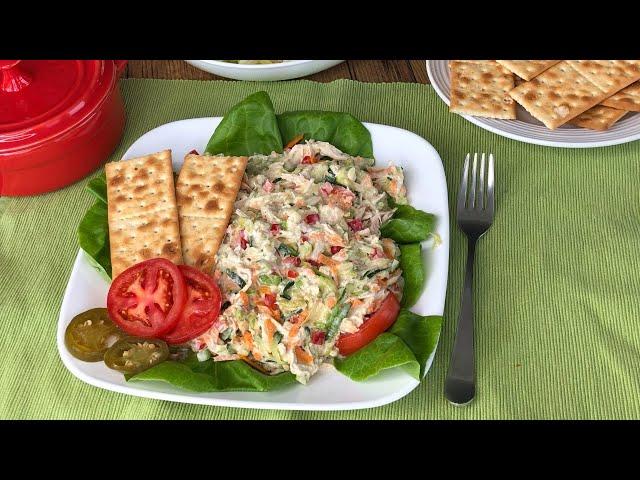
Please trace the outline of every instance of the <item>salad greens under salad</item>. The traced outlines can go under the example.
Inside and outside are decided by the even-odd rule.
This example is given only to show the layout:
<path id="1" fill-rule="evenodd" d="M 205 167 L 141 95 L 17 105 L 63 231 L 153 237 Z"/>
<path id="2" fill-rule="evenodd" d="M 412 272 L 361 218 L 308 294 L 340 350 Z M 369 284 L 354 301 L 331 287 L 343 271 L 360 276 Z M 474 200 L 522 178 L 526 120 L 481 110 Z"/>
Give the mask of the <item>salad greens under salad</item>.
<path id="1" fill-rule="evenodd" d="M 244 99 L 227 113 L 206 146 L 206 153 L 250 156 L 245 176 L 213 275 L 222 290 L 225 308 L 213 328 L 190 343 L 191 352 L 180 360 L 175 356 L 143 372 L 128 377 L 128 381 L 163 381 L 191 391 L 266 391 L 297 381 L 305 383 L 321 364 L 332 359 L 337 370 L 357 381 L 365 380 L 383 370 L 400 366 L 418 380 L 437 344 L 442 318 L 420 316 L 407 310 L 417 301 L 424 287 L 425 275 L 420 242 L 433 236 L 434 216 L 407 205 L 403 171 L 397 166 L 375 167 L 370 132 L 356 119 L 347 113 L 312 111 L 287 112 L 277 116 L 267 92 L 259 92 Z M 97 177 L 86 186 L 97 199 L 78 226 L 79 243 L 101 272 L 111 276 L 105 177 Z M 340 335 L 355 332 L 389 295 L 402 298 L 400 314 L 391 328 L 351 355 L 341 356 L 335 343 Z M 278 319 L 264 302 L 277 304 Z M 249 360 L 257 369 L 239 359 Z"/>

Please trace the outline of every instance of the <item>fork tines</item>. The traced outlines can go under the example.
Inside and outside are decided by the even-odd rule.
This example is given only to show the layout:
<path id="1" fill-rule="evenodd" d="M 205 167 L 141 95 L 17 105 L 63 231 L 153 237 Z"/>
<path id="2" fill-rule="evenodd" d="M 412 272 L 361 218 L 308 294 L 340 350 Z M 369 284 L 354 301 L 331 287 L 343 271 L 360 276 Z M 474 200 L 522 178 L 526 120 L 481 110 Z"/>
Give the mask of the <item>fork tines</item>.
<path id="1" fill-rule="evenodd" d="M 471 155 L 469 152 L 466 156 L 458 196 L 457 208 L 458 212 L 465 210 L 471 210 L 493 216 L 494 208 L 494 158 L 493 154 L 488 154 L 488 162 L 486 153 L 481 153 L 478 176 L 478 153 L 474 153 L 471 168 L 471 175 L 469 175 L 469 169 L 471 161 Z"/>

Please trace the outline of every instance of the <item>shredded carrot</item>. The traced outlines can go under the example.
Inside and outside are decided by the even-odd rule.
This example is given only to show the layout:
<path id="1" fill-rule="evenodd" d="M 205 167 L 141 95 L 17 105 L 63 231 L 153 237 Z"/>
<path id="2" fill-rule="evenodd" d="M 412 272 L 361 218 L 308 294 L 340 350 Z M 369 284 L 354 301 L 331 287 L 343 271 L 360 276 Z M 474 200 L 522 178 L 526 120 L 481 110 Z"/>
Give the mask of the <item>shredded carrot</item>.
<path id="1" fill-rule="evenodd" d="M 287 143 L 284 148 L 287 149 L 291 148 L 303 140 L 304 136 L 304 135 L 301 134 L 296 136 Z"/>
<path id="2" fill-rule="evenodd" d="M 312 239 L 318 241 L 322 241 L 328 243 L 333 246 L 339 246 L 343 247 L 346 246 L 343 238 L 339 235 L 335 233 L 329 233 L 321 231 L 311 232 L 308 236 Z"/>
<path id="3" fill-rule="evenodd" d="M 318 254 L 318 262 L 324 265 L 331 267 L 335 267 L 339 264 L 336 261 L 322 254 Z"/>
<path id="4" fill-rule="evenodd" d="M 355 298 L 351 300 L 351 306 L 352 308 L 356 308 L 360 306 L 364 303 L 362 300 Z"/>
<path id="5" fill-rule="evenodd" d="M 297 360 L 302 363 L 308 364 L 312 364 L 313 363 L 313 359 L 312 355 L 308 353 L 303 349 L 299 346 L 295 346 L 295 352 Z"/>
<path id="6" fill-rule="evenodd" d="M 302 324 L 298 323 L 293 325 L 288 334 L 289 339 L 290 338 L 294 338 L 297 334 L 300 329 L 301 325 Z"/>
<path id="7" fill-rule="evenodd" d="M 239 297 L 245 307 L 249 305 L 249 298 L 246 292 L 242 291 L 240 292 L 239 293 Z"/>
<path id="8" fill-rule="evenodd" d="M 337 267 L 331 266 L 333 267 L 328 267 L 330 268 L 333 279 L 336 284 L 340 284 L 340 281 Z"/>
<path id="9" fill-rule="evenodd" d="M 266 334 L 267 341 L 270 343 L 272 342 L 274 333 L 275 333 L 276 329 L 273 323 L 270 319 L 267 319 L 264 323 Z"/>
<path id="10" fill-rule="evenodd" d="M 305 322 L 309 314 L 307 310 L 304 310 L 298 314 L 297 317 L 297 322 L 293 325 L 288 334 L 288 338 L 294 338 L 297 334 L 301 327 Z"/>
<path id="11" fill-rule="evenodd" d="M 249 331 L 245 331 L 243 334 L 243 339 L 246 346 L 249 351 L 252 351 L 253 347 L 253 339 L 252 335 Z"/>
<path id="12" fill-rule="evenodd" d="M 388 173 L 390 172 L 392 167 L 381 167 L 379 168 L 370 168 L 367 170 L 371 173 Z"/>
<path id="13" fill-rule="evenodd" d="M 318 254 L 318 263 L 327 266 L 330 270 L 334 281 L 337 285 L 339 282 L 338 268 L 339 263 L 331 258 L 328 257 L 322 254 Z"/>
<path id="14" fill-rule="evenodd" d="M 271 288 L 267 286 L 260 286 L 259 288 L 259 292 L 262 294 L 271 294 Z"/>
<path id="15" fill-rule="evenodd" d="M 393 194 L 397 194 L 398 187 L 397 184 L 396 180 L 391 180 L 389 186 L 389 187 Z"/>
<path id="16" fill-rule="evenodd" d="M 261 303 L 257 303 L 256 306 L 257 310 L 261 313 L 267 316 L 272 316 L 272 311 L 265 305 Z"/>
<path id="17" fill-rule="evenodd" d="M 255 350 L 252 350 L 253 357 L 257 360 L 260 361 L 262 358 L 262 356 L 259 351 Z"/>
<path id="18" fill-rule="evenodd" d="M 333 308 L 336 305 L 337 301 L 335 297 L 333 296 L 331 296 L 327 298 L 326 303 L 329 308 Z"/>
<path id="19" fill-rule="evenodd" d="M 342 247 L 346 246 L 343 237 L 338 234 L 333 233 L 327 235 L 327 239 L 330 243 L 331 245 L 336 246 L 342 246 Z"/>
<path id="20" fill-rule="evenodd" d="M 281 320 L 281 312 L 277 306 L 272 309 L 266 306 L 261 300 L 256 300 L 256 307 L 258 311 L 267 316 L 275 319 L 279 321 Z"/>

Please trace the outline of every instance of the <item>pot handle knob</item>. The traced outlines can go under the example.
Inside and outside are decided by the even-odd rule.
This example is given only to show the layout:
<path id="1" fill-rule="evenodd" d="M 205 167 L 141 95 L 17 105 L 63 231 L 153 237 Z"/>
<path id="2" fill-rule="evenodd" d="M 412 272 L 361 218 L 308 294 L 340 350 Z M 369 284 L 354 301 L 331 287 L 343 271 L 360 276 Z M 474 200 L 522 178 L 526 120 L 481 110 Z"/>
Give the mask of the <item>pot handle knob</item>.
<path id="1" fill-rule="evenodd" d="M 17 92 L 31 83 L 32 77 L 19 66 L 21 60 L 0 60 L 0 91 L 11 93 Z"/>

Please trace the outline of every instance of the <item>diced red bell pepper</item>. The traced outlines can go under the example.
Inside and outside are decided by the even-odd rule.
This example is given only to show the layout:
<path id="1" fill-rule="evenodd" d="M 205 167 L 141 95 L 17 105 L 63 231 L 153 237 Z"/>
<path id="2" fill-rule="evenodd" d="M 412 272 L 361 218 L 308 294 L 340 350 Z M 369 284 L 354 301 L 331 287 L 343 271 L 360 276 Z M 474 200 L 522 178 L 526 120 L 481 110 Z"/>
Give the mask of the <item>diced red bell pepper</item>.
<path id="1" fill-rule="evenodd" d="M 311 342 L 316 345 L 322 345 L 325 341 L 326 336 L 325 332 L 319 330 L 312 332 L 311 338 Z"/>
<path id="2" fill-rule="evenodd" d="M 288 257 L 284 257 L 283 262 L 284 263 L 288 265 L 292 265 L 297 267 L 301 265 L 301 259 L 298 257 L 290 256 L 286 256 Z"/>
<path id="3" fill-rule="evenodd" d="M 312 225 L 316 223 L 320 220 L 319 214 L 315 213 L 314 214 L 310 214 L 305 217 L 305 222 L 310 225 Z"/>
<path id="4" fill-rule="evenodd" d="M 352 231 L 356 232 L 362 230 L 364 227 L 363 223 L 361 219 L 355 219 L 347 222 Z"/>
<path id="5" fill-rule="evenodd" d="M 270 309 L 274 309 L 274 308 L 276 304 L 276 299 L 275 295 L 268 293 L 264 295 L 264 302 L 266 306 Z"/>
<path id="6" fill-rule="evenodd" d="M 240 233 L 240 245 L 243 250 L 247 248 L 248 244 L 248 241 L 245 234 L 244 230 L 243 229 Z"/>

